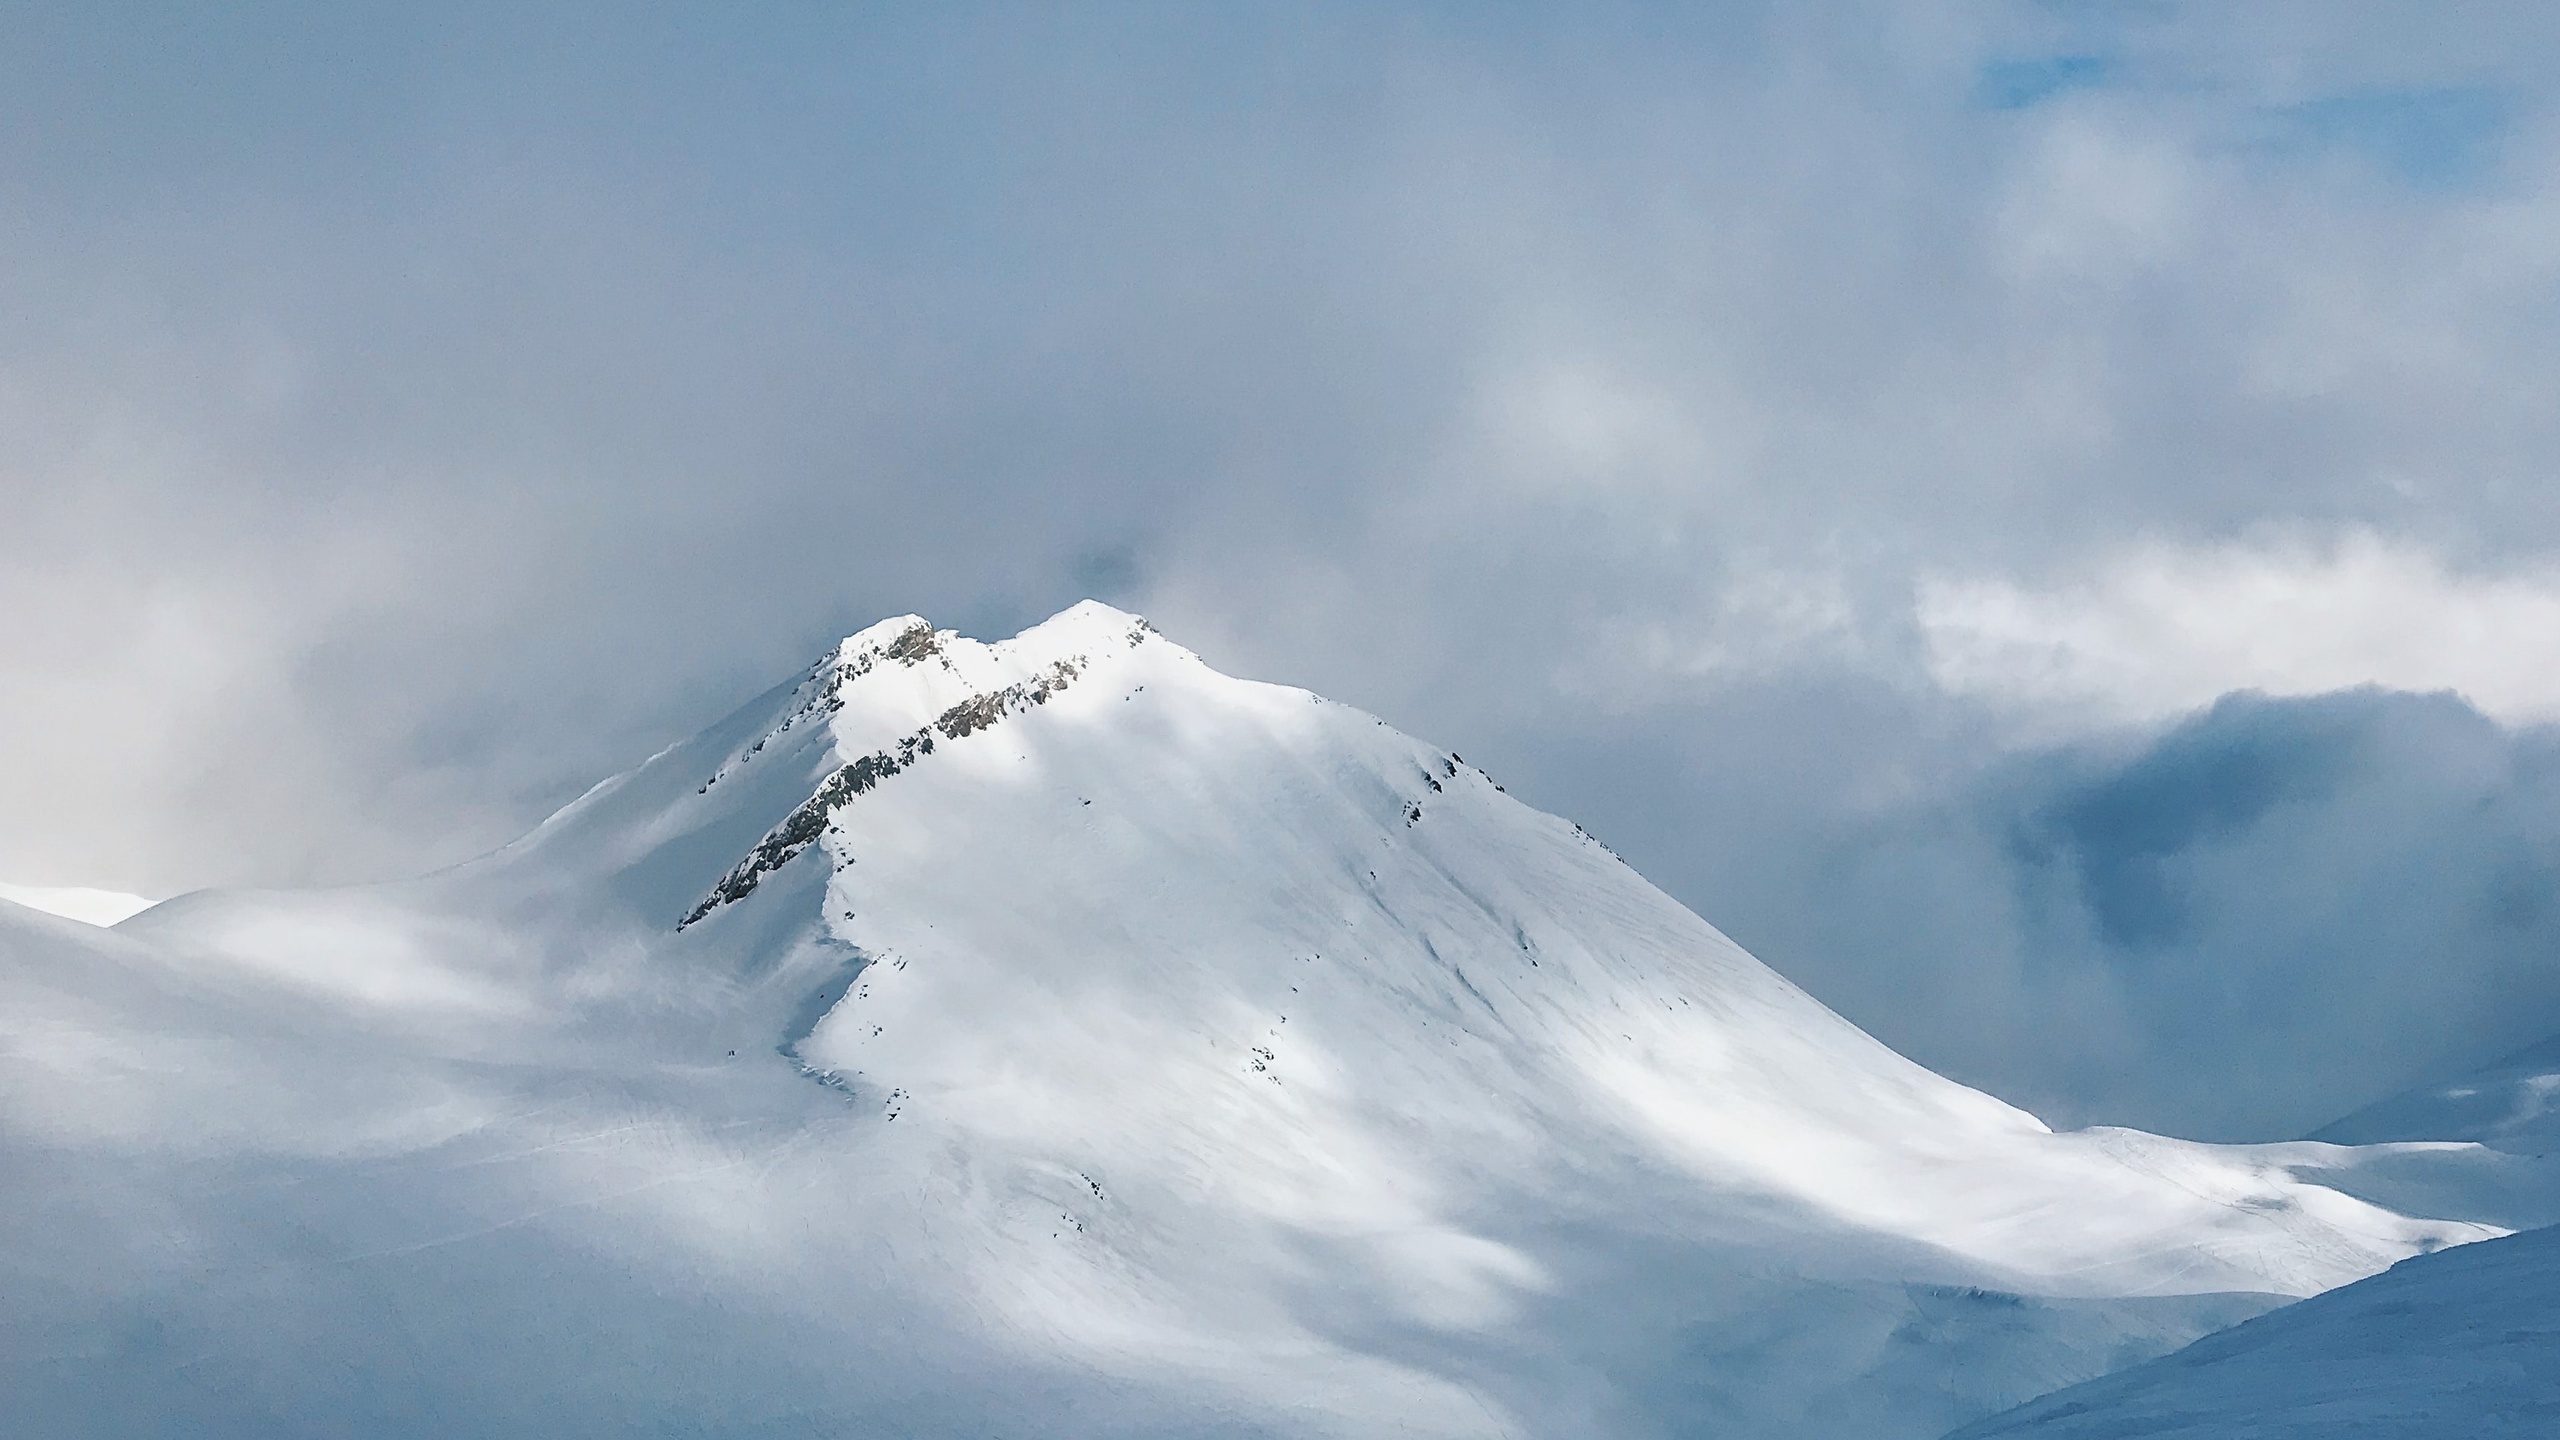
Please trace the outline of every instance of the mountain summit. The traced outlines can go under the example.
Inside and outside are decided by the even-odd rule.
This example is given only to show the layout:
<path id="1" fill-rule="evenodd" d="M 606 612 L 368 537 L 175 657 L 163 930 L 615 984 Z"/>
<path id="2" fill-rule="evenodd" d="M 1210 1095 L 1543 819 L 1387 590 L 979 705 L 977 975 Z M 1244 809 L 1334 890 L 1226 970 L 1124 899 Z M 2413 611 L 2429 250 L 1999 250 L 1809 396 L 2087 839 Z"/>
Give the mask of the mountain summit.
<path id="1" fill-rule="evenodd" d="M 2206 1147 L 2117 1129 L 2064 1133 L 1897 1056 L 1749 956 L 1573 826 L 1520 804 L 1463 759 L 1305 691 L 1224 677 L 1136 617 L 1089 602 L 996 645 L 902 617 L 869 628 L 713 729 L 602 785 L 504 851 L 423 880 L 344 891 L 183 896 L 102 935 L 0 908 L 0 1018 L 14 1062 L 0 1114 L 0 1188 L 54 1220 L 0 1242 L 20 1283 L 0 1294 L 0 1403 L 17 1434 L 714 1434 L 1928 1435 L 2489 1228 L 2408 1218 L 2295 1176 L 2354 1163 L 2341 1146 Z"/>

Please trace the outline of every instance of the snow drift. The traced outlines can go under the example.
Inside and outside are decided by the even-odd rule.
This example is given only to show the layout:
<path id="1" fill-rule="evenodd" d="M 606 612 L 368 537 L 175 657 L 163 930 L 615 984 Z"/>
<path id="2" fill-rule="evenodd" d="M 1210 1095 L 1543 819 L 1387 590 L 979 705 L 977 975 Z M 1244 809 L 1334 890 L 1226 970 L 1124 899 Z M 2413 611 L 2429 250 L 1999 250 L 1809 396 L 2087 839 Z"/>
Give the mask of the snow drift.
<path id="1" fill-rule="evenodd" d="M 13 1433 L 339 1435 L 1343 1434 L 1921 1436 L 2158 1354 L 2271 1306 L 2495 1230 L 2406 1216 L 2297 1176 L 2349 1153 L 2331 1145 L 2212 1147 L 2113 1129 L 2065 1134 L 1898 1057 L 1757 962 L 1571 825 L 1522 806 L 1462 759 L 1304 691 L 1222 677 L 1135 617 L 1089 603 L 993 646 L 904 617 L 870 628 L 717 727 L 600 786 L 504 851 L 424 880 L 324 893 L 199 893 L 100 933 L 0 906 L 0 1190 L 24 1223 L 0 1240 L 0 1419 Z"/>

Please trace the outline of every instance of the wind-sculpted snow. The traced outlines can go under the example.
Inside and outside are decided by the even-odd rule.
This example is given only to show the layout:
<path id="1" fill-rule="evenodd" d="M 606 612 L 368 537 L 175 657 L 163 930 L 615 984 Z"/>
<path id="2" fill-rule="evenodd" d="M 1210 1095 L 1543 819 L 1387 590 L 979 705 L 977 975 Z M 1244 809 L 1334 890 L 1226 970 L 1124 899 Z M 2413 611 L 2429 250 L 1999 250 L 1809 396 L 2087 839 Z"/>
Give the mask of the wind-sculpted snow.
<path id="1" fill-rule="evenodd" d="M 106 933 L 0 909 L 0 1192 L 23 1222 L 0 1231 L 0 1432 L 57 1435 L 1411 1435 L 1925 1437 L 2488 1228 L 2400 1215 L 2298 1177 L 2353 1153 L 2334 1146 L 2209 1147 L 2117 1130 L 2067 1134 L 1908 1063 L 1806 997 L 1568 824 L 1524 807 L 1456 758 L 1307 692 L 1225 678 L 1130 615 L 1087 604 L 996 646 L 903 617 L 875 626 L 717 727 L 600 786 L 509 848 L 441 876 L 354 891 L 183 896 Z"/>

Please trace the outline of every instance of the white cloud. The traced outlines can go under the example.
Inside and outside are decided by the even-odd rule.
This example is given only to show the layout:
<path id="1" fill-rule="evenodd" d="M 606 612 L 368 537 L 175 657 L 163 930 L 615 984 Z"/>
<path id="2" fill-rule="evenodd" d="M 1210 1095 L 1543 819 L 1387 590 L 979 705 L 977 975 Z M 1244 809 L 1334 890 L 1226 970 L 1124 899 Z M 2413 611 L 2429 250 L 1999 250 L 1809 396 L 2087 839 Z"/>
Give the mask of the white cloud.
<path id="1" fill-rule="evenodd" d="M 1999 213 L 2009 262 L 2021 276 L 2105 278 L 2122 276 L 2182 259 L 2194 248 L 2200 191 L 2196 159 L 2171 137 L 2153 133 L 2132 133 L 2076 117 L 2054 125 L 2025 161 Z"/>
<path id="2" fill-rule="evenodd" d="M 1856 606 L 1842 574 L 1836 569 L 1740 568 L 1698 613 L 1684 615 L 1678 625 L 1658 618 L 1631 618 L 1618 627 L 1622 638 L 1607 650 L 1607 658 L 1640 680 L 1663 675 L 1688 677 L 1769 674 L 1803 662 L 1809 657 L 1857 659 L 1861 640 Z"/>
<path id="3" fill-rule="evenodd" d="M 1486 403 L 1485 426 L 1514 471 L 1539 487 L 1566 491 L 1624 483 L 1638 475 L 1660 475 L 1667 468 L 1700 466 L 1710 455 L 1680 400 L 1646 381 L 1589 364 L 1551 363 L 1495 386 Z"/>
<path id="4" fill-rule="evenodd" d="M 1936 576 L 1920 583 L 1917 608 L 1933 677 L 1947 690 L 2034 710 L 2133 721 L 2180 713 L 2238 689 L 2302 696 L 2367 684 L 2414 691 L 2453 690 L 2493 717 L 2513 723 L 2560 720 L 2560 573 L 2458 574 L 2423 547 L 2357 530 L 2322 546 L 2295 541 L 2188 548 L 2152 543 L 2121 552 L 2081 583 L 2038 589 L 2003 578 Z"/>

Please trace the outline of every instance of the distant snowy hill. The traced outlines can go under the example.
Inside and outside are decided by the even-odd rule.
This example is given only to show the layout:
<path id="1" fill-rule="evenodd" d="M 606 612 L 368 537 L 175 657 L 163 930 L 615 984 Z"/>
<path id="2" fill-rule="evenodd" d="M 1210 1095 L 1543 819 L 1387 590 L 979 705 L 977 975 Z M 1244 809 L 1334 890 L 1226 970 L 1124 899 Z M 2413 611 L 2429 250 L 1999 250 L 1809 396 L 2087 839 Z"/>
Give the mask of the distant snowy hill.
<path id="1" fill-rule="evenodd" d="M 2368 1144 L 2381 1141 L 2432 1140 L 2472 1141 L 2517 1155 L 2546 1155 L 2560 1152 L 2560 1036 L 2544 1042 L 2448 1084 L 2422 1087 L 2372 1105 L 2317 1132 L 2314 1138 L 2344 1144 Z"/>
<path id="2" fill-rule="evenodd" d="M 2298 1169 L 2296 1173 L 2398 1211 L 2458 1215 L 2518 1230 L 2560 1224 L 2560 1038 L 2537 1045 L 2449 1082 L 2425 1085 L 2376 1103 L 2316 1132 L 2316 1140 L 2341 1146 L 2332 1159 Z"/>
<path id="3" fill-rule="evenodd" d="M 2385 1274 L 2264 1316 L 2202 1340 L 2172 1356 L 2072 1388 L 1958 1432 L 1948 1440 L 2448 1440 L 2548 1440 L 2560 1427 L 2560 1229 L 2545 1229 L 2405 1261 Z"/>
<path id="4" fill-rule="evenodd" d="M 2356 1171 L 2367 1152 L 2315 1144 L 2216 1148 L 2112 1129 L 2067 1134 L 1903 1060 L 1761 965 L 1571 825 L 1518 804 L 1462 759 L 1307 692 L 1223 677 L 1134 617 L 1090 603 L 994 646 L 905 617 L 868 629 L 717 727 L 605 783 L 502 852 L 420 881 L 327 892 L 199 893 L 102 932 L 0 906 L 0 1195 L 19 1222 L 0 1231 L 0 1431 L 52 1435 L 1406 1435 L 1923 1437 L 2494 1228 L 2396 1213 L 2297 1174 Z"/>

